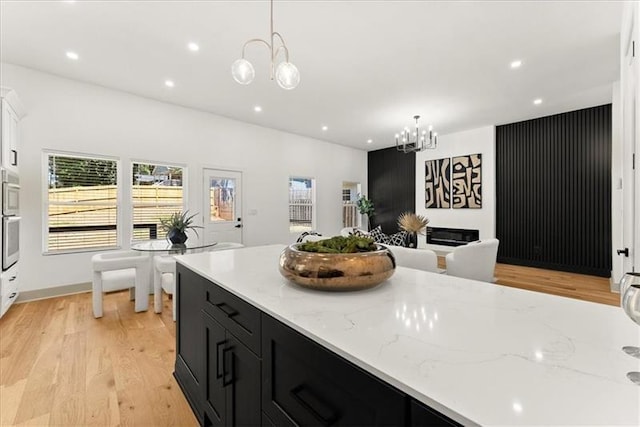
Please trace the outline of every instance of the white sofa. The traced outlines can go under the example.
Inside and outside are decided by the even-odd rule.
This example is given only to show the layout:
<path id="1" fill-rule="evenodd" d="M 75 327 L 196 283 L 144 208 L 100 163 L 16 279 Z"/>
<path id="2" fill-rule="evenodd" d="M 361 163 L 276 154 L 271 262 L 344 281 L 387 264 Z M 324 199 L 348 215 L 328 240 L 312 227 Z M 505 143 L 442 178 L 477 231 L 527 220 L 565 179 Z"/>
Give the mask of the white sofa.
<path id="1" fill-rule="evenodd" d="M 391 251 L 395 257 L 397 266 L 399 266 L 438 273 L 439 271 L 437 264 L 437 256 L 434 251 L 427 249 L 416 249 L 390 245 L 386 245 Z"/>

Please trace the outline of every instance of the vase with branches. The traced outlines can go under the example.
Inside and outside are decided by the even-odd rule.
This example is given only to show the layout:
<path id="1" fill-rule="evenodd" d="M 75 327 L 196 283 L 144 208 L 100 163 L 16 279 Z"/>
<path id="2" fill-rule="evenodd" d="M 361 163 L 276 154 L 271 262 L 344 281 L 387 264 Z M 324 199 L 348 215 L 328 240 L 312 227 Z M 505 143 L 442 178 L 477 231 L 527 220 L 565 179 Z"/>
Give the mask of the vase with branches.
<path id="1" fill-rule="evenodd" d="M 420 215 L 410 212 L 403 212 L 398 218 L 398 226 L 401 230 L 406 231 L 407 235 L 405 242 L 405 246 L 412 248 L 417 248 L 417 234 L 422 234 L 426 228 L 429 221 L 425 216 Z"/>

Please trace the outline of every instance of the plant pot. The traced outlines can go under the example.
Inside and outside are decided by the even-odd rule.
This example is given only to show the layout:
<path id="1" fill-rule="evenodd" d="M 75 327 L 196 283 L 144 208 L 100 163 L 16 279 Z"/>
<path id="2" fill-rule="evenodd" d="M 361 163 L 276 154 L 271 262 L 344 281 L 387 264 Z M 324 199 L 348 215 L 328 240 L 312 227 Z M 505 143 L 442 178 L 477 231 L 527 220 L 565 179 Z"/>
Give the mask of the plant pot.
<path id="1" fill-rule="evenodd" d="M 417 233 L 413 232 L 408 232 L 406 233 L 405 242 L 405 246 L 409 248 L 417 248 L 417 243 L 418 245 L 417 238 Z"/>
<path id="2" fill-rule="evenodd" d="M 172 229 L 174 230 L 170 230 L 167 234 L 167 237 L 171 243 L 176 244 L 183 244 L 187 241 L 187 237 L 186 233 L 176 229 Z"/>
<path id="3" fill-rule="evenodd" d="M 321 253 L 305 252 L 297 249 L 300 244 L 293 244 L 284 249 L 279 259 L 279 271 L 287 279 L 301 286 L 317 290 L 332 291 L 350 291 L 371 288 L 386 280 L 394 274 L 396 263 L 393 254 L 390 250 L 380 245 L 376 251 L 353 253 Z"/>

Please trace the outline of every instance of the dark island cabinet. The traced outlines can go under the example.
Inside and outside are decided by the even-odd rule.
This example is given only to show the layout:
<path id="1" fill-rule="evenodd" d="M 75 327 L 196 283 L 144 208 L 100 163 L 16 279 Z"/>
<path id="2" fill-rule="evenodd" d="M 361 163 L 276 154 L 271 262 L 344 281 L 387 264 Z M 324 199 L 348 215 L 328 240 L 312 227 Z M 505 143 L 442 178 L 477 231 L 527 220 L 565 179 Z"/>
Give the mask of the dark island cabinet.
<path id="1" fill-rule="evenodd" d="M 240 341 L 222 327 L 220 323 L 203 311 L 205 342 L 205 378 L 202 382 L 202 394 L 204 401 L 205 419 L 204 426 L 260 426 L 262 417 L 260 403 L 261 360 Z"/>
<path id="2" fill-rule="evenodd" d="M 263 314 L 263 331 L 262 335 L 264 364 L 263 375 L 263 410 L 277 426 L 405 426 L 405 395 L 278 321 Z"/>
<path id="3" fill-rule="evenodd" d="M 204 300 L 205 288 L 205 279 L 190 270 L 178 265 L 176 273 L 176 289 L 178 296 L 176 307 L 176 358 L 174 375 L 183 392 L 200 423 L 204 422 L 203 400 L 201 391 L 202 387 L 201 383 L 204 377 L 205 359 L 204 361 L 205 351 L 203 337 L 204 325 L 202 319 L 201 310 Z"/>
<path id="4" fill-rule="evenodd" d="M 175 377 L 202 426 L 450 426 L 456 423 L 372 375 L 203 277 L 178 263 L 176 273 L 177 321 L 176 329 L 177 347 Z"/>
<path id="5" fill-rule="evenodd" d="M 462 425 L 446 417 L 433 409 L 414 400 L 411 400 L 410 409 L 410 418 L 411 420 L 410 425 L 413 427 L 453 427 L 462 426 Z"/>
<path id="6" fill-rule="evenodd" d="M 260 311 L 209 281 L 178 264 L 176 271 L 177 323 L 177 349 L 175 375 L 200 424 L 204 426 L 262 426 L 261 399 L 261 358 L 250 348 L 255 348 L 259 354 Z"/>

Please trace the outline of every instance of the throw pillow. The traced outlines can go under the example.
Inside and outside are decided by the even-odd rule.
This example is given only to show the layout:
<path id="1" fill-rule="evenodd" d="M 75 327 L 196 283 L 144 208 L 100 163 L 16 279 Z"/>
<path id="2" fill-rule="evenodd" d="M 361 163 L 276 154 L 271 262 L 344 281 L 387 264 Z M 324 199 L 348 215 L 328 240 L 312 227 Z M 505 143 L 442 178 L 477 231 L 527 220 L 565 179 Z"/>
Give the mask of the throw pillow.
<path id="1" fill-rule="evenodd" d="M 401 231 L 392 235 L 388 236 L 388 244 L 398 246 L 405 246 L 406 236 L 407 232 L 405 231 Z"/>
<path id="2" fill-rule="evenodd" d="M 385 244 L 389 244 L 389 237 L 381 231 L 381 226 L 378 226 L 369 232 L 370 236 L 369 237 L 373 238 L 375 242 Z"/>
<path id="3" fill-rule="evenodd" d="M 359 237 L 370 237 L 370 234 L 362 230 L 357 228 L 353 228 L 349 233 L 349 235 L 353 235 Z"/>

